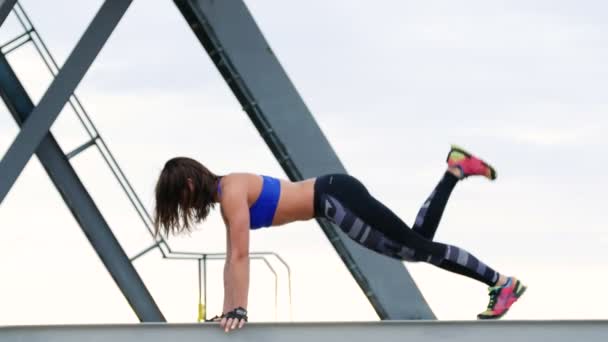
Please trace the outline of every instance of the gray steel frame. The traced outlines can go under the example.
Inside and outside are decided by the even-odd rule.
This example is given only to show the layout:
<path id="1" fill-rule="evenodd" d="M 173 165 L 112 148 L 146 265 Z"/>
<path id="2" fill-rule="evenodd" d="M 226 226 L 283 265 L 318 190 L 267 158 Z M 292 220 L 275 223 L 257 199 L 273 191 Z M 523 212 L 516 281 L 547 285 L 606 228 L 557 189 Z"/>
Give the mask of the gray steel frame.
<path id="1" fill-rule="evenodd" d="M 281 165 L 291 179 L 297 180 L 330 172 L 346 172 L 295 89 L 271 51 L 242 0 L 228 0 L 220 2 L 175 0 L 178 6 L 207 50 L 209 54 Z M 22 117 L 22 129 L 0 163 L 0 204 L 34 151 L 40 152 L 54 143 L 66 165 L 57 166 L 54 179 L 51 171 L 54 161 L 43 163 L 93 245 L 142 321 L 163 321 L 162 315 L 145 289 L 143 295 L 147 295 L 158 312 L 156 317 L 147 319 L 129 294 L 128 282 L 121 285 L 121 275 L 124 265 L 111 265 L 111 258 L 123 259 L 124 253 L 55 141 L 46 141 L 45 135 L 53 139 L 48 130 L 130 4 L 131 0 L 106 0 L 72 53 L 36 108 L 30 102 L 29 121 Z M 320 219 L 319 223 L 382 319 L 415 318 L 435 318 L 406 270 L 401 263 L 378 256 L 356 245 L 328 222 Z M 79 201 L 70 201 L 64 190 L 73 185 L 60 187 L 62 175 L 76 182 L 76 192 L 70 195 L 89 197 L 90 202 L 81 206 Z M 119 249 L 105 255 L 103 246 L 108 243 Z M 11 89 L 10 83 L 4 85 L 3 97 L 9 106 L 10 97 L 5 92 Z M 5 8 L 12 8 L 14 3 L 2 2 L 0 6 L 0 18 Z M 101 226 L 99 237 L 87 228 Z M 127 269 L 131 268 L 141 285 L 141 281 L 127 259 Z M 37 146 L 44 138 L 45 145 Z"/>
<path id="2" fill-rule="evenodd" d="M 98 209 L 66 157 L 51 133 L 47 133 L 35 152 L 46 171 L 88 239 L 138 317 L 143 322 L 165 322 L 164 318 L 142 280 L 118 242 Z M 0 54 L 0 95 L 19 126 L 25 122 L 34 108 L 32 101 L 11 68 L 4 56 Z"/>
<path id="3" fill-rule="evenodd" d="M 0 203 L 1 203 L 34 152 L 46 134 L 80 81 L 128 8 L 132 0 L 106 0 L 103 4 L 61 69 L 56 78 L 51 84 L 37 106 L 33 110 L 14 141 L 0 162 Z"/>
<path id="4" fill-rule="evenodd" d="M 173 0 L 176 4 L 259 132 L 290 179 L 297 180 L 334 172 L 346 172 L 343 166 L 275 56 L 242 0 Z M 378 314 L 381 319 L 435 319 L 434 315 L 405 267 L 401 262 L 378 255 L 357 245 L 336 227 L 325 220 L 319 220 L 319 224 Z"/>
<path id="5" fill-rule="evenodd" d="M 18 154 L 24 164 L 19 170 L 14 163 L 1 162 L 8 170 L 15 172 L 15 179 L 31 155 L 26 152 L 30 147 L 35 151 L 44 167 L 88 239 L 140 320 L 146 322 L 165 322 L 164 318 L 150 294 L 81 182 L 66 157 L 49 130 L 50 126 L 120 19 L 124 14 L 131 1 L 119 0 L 111 0 L 104 3 L 93 21 L 66 62 L 66 66 L 61 70 L 62 78 L 54 81 L 36 109 L 4 56 L 0 54 L 0 94 L 19 126 L 24 126 L 18 137 L 23 137 L 27 146 L 19 145 L 17 140 L 13 143 L 14 153 Z M 3 177 L 0 186 L 5 191 L 0 198 L 0 203 L 14 181 Z M 41 119 L 37 120 L 26 120 L 38 110 Z M 41 135 L 39 140 L 36 135 Z"/>

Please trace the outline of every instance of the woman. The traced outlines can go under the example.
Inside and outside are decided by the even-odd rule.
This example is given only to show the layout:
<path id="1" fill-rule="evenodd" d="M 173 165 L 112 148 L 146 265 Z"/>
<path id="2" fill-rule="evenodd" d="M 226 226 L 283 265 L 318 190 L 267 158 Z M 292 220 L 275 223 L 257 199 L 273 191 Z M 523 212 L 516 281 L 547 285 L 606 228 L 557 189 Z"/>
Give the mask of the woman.
<path id="1" fill-rule="evenodd" d="M 227 256 L 224 272 L 224 302 L 221 326 L 227 331 L 243 326 L 247 320 L 247 301 L 249 281 L 249 231 L 264 227 L 283 225 L 290 222 L 322 217 L 330 220 L 352 239 L 370 249 L 387 256 L 403 260 L 427 262 L 443 269 L 483 282 L 489 286 L 490 301 L 487 310 L 478 315 L 478 319 L 494 319 L 502 317 L 510 307 L 525 291 L 526 287 L 514 277 L 507 277 L 497 272 L 461 248 L 432 241 L 450 194 L 458 181 L 470 176 L 484 176 L 491 180 L 496 179 L 496 172 L 491 166 L 460 148 L 452 146 L 447 158 L 448 168 L 440 182 L 420 210 L 412 228 L 408 227 L 401 219 L 370 194 L 363 184 L 351 176 L 343 174 L 327 175 L 298 182 L 291 182 L 270 177 L 244 173 L 235 173 L 224 176 L 217 176 L 195 160 L 181 157 L 169 160 L 162 171 L 155 189 L 156 195 L 155 225 L 157 233 L 161 232 L 166 235 L 190 230 L 193 224 L 203 221 L 218 202 L 227 230 Z"/>

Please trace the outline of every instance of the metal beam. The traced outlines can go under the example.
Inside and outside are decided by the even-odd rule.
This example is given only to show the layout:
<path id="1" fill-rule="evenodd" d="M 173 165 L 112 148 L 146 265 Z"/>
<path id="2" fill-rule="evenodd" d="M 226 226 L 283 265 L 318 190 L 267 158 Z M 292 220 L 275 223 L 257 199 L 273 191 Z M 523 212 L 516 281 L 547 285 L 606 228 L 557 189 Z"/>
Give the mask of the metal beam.
<path id="1" fill-rule="evenodd" d="M 37 106 L 30 115 L 0 163 L 0 205 L 3 200 L 43 138 L 47 133 L 67 101 L 118 23 L 128 8 L 132 0 L 106 0 L 79 41 L 55 79 L 51 84 Z"/>
<path id="2" fill-rule="evenodd" d="M 51 133 L 48 132 L 36 151 L 37 156 L 89 241 L 136 314 L 141 322 L 165 322 L 164 318 L 145 285 L 112 232 L 102 215 Z M 34 108 L 32 101 L 16 76 L 5 57 L 0 54 L 0 95 L 20 127 Z"/>
<path id="3" fill-rule="evenodd" d="M 18 0 L 0 0 L 0 25 L 1 27 L 3 23 L 10 13 L 17 1 Z"/>
<path id="4" fill-rule="evenodd" d="M 339 159 L 274 54 L 242 0 L 173 0 L 176 4 L 259 132 L 290 179 L 299 180 L 329 173 L 342 173 L 346 172 Z M 319 220 L 322 229 L 373 306 L 381 319 L 435 319 L 434 315 L 402 262 L 379 255 L 356 244 L 335 226 L 324 220 Z"/>
<path id="5" fill-rule="evenodd" d="M 496 321 L 488 322 L 466 321 L 459 322 L 441 321 L 408 321 L 341 323 L 251 323 L 242 329 L 226 334 L 215 324 L 210 323 L 196 324 L 163 324 L 107 325 L 49 326 L 28 326 L 0 327 L 0 339 L 4 342 L 33 342 L 37 341 L 54 342 L 104 341 L 121 342 L 135 342 L 144 340 L 148 342 L 163 342 L 168 341 L 191 342 L 210 341 L 253 342 L 276 341 L 305 342 L 329 342 L 342 341 L 357 342 L 380 341 L 413 341 L 436 342 L 442 341 L 463 342 L 498 342 L 531 341 L 570 342 L 576 341 L 593 342 L 604 342 L 608 334 L 608 321 L 580 321 Z"/>

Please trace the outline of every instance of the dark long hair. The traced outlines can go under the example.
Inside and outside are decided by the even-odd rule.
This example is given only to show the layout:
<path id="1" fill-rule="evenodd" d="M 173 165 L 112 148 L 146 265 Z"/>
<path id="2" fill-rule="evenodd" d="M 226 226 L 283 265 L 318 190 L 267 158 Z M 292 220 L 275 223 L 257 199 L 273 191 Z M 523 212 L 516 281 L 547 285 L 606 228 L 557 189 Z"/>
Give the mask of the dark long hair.
<path id="1" fill-rule="evenodd" d="M 192 230 L 192 224 L 201 222 L 207 217 L 210 211 L 214 206 L 214 199 L 217 189 L 219 177 L 195 160 L 184 157 L 177 157 L 167 161 L 159 177 L 155 190 L 156 205 L 154 215 L 155 234 L 162 233 L 166 236 Z M 188 182 L 189 178 L 192 183 L 192 190 Z"/>

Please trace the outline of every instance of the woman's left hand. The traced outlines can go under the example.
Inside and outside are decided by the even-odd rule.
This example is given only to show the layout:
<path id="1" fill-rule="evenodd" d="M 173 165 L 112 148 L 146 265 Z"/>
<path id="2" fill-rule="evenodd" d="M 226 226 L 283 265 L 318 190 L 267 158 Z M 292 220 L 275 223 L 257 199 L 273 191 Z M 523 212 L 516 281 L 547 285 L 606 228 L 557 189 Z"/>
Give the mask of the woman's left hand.
<path id="1" fill-rule="evenodd" d="M 248 320 L 247 312 L 243 307 L 239 307 L 224 315 L 219 325 L 227 332 L 234 330 L 238 328 L 242 328 Z"/>

